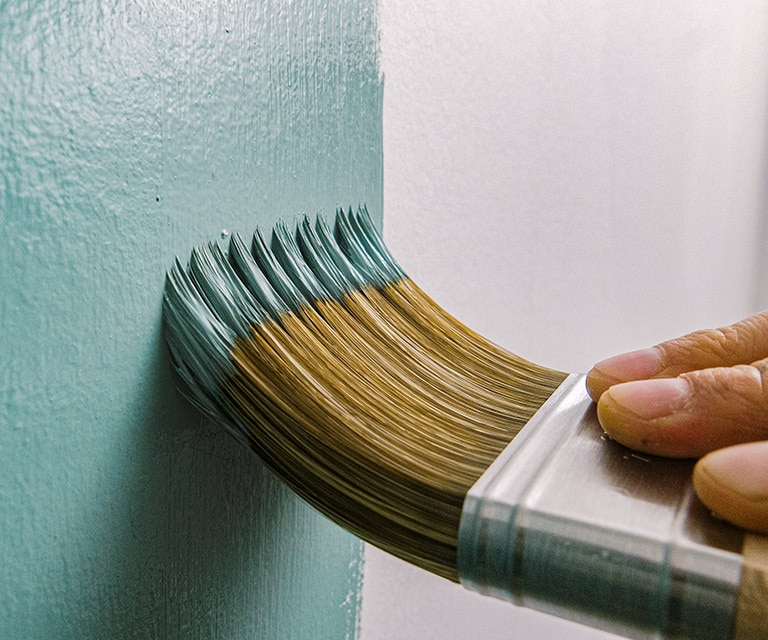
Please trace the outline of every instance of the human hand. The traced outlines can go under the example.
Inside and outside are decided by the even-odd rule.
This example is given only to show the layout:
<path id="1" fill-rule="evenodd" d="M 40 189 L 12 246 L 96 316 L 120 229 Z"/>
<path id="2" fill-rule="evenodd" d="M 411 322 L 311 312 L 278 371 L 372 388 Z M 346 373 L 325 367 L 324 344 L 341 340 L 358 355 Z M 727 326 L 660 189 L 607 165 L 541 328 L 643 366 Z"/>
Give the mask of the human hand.
<path id="1" fill-rule="evenodd" d="M 694 469 L 693 484 L 702 502 L 717 515 L 747 529 L 768 534 L 768 315 L 767 311 L 720 329 L 698 331 L 653 347 L 612 357 L 596 364 L 588 374 L 587 384 L 590 395 L 598 404 L 598 419 L 610 437 L 633 449 L 667 457 L 701 457 Z"/>

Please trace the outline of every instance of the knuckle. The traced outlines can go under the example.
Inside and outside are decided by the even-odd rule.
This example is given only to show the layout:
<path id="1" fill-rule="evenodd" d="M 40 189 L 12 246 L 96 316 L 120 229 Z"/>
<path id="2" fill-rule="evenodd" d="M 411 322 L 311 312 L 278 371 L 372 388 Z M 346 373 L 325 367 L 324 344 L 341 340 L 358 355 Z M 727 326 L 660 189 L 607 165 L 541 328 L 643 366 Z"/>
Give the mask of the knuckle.
<path id="1" fill-rule="evenodd" d="M 758 370 L 761 376 L 765 377 L 768 370 L 768 358 L 764 358 L 753 363 L 750 366 Z"/>
<path id="2" fill-rule="evenodd" d="M 722 366 L 734 365 L 749 362 L 746 358 L 750 353 L 754 358 L 767 356 L 768 342 L 768 312 L 753 316 L 734 324 L 716 328 L 699 330 L 659 345 L 670 361 L 677 362 L 686 362 L 690 365 L 708 362 L 718 362 Z"/>
<path id="3" fill-rule="evenodd" d="M 719 396 L 728 394 L 730 386 L 726 378 L 723 374 L 723 370 L 712 368 L 683 373 L 680 377 L 688 382 L 693 392 L 693 395 L 700 397 L 704 395 L 711 396 Z"/>
<path id="4" fill-rule="evenodd" d="M 736 324 L 743 326 L 746 332 L 751 335 L 758 336 L 764 336 L 768 335 L 768 311 L 767 311 L 753 315 Z"/>
<path id="5" fill-rule="evenodd" d="M 742 442 L 765 439 L 768 435 L 768 378 L 760 369 L 751 365 L 737 365 L 732 367 L 722 367 L 700 370 L 680 375 L 691 384 L 692 395 L 685 409 L 689 416 L 693 416 L 697 424 L 706 427 L 704 431 L 709 431 L 713 440 L 721 446 Z M 763 371 L 768 370 L 768 362 L 762 362 Z"/>
<path id="6" fill-rule="evenodd" d="M 724 402 L 734 403 L 753 402 L 764 399 L 768 387 L 765 377 L 754 365 L 736 365 L 731 367 L 720 367 L 705 369 L 687 373 L 681 375 L 691 386 L 696 395 L 720 399 Z M 768 362 L 765 369 L 768 370 Z"/>
<path id="7" fill-rule="evenodd" d="M 714 358 L 721 361 L 728 358 L 730 354 L 736 350 L 734 343 L 735 334 L 732 329 L 727 327 L 716 329 L 706 329 L 697 331 L 659 345 L 665 354 L 665 361 L 672 363 L 683 362 L 693 366 L 705 362 Z"/>
<path id="8" fill-rule="evenodd" d="M 711 354 L 718 356 L 724 359 L 738 351 L 741 344 L 741 339 L 739 333 L 731 326 L 714 329 L 704 330 L 692 335 L 699 350 L 708 355 Z"/>
<path id="9" fill-rule="evenodd" d="M 768 358 L 767 358 L 754 362 L 749 367 L 756 371 L 759 377 L 761 386 L 762 395 L 768 402 Z"/>

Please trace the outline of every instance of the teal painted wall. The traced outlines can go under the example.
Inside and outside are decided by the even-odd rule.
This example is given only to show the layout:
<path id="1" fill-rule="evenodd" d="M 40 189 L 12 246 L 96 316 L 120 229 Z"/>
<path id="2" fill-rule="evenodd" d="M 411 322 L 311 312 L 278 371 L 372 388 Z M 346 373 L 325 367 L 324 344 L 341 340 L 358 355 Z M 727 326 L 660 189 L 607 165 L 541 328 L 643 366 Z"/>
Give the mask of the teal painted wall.
<path id="1" fill-rule="evenodd" d="M 335 206 L 366 202 L 376 215 L 382 211 L 381 85 L 374 0 L 290 1 L 99 0 L 0 2 L 0 364 L 0 638 L 222 638 L 317 639 L 354 637 L 359 606 L 361 544 L 302 504 L 267 473 L 258 460 L 191 409 L 175 390 L 161 331 L 160 305 L 164 274 L 175 254 L 186 256 L 192 246 L 233 230 L 246 232 L 300 212 L 332 212 Z"/>

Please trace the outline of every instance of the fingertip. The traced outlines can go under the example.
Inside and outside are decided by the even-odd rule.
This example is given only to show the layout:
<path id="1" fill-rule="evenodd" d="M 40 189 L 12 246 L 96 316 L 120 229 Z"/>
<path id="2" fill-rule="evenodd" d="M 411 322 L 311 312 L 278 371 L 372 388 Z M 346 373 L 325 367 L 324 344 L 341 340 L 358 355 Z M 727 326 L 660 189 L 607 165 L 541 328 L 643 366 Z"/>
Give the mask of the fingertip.
<path id="1" fill-rule="evenodd" d="M 661 351 L 656 347 L 633 351 L 608 358 L 595 364 L 587 375 L 587 388 L 592 399 L 596 401 L 612 386 L 621 383 L 630 381 L 641 380 L 652 377 L 661 371 L 663 364 Z"/>
<path id="2" fill-rule="evenodd" d="M 632 418 L 649 421 L 669 416 L 683 407 L 691 396 L 691 388 L 688 382 L 682 378 L 660 378 L 655 379 L 636 381 L 615 385 L 605 393 L 612 403 L 628 419 Z"/>
<path id="3" fill-rule="evenodd" d="M 763 533 L 768 533 L 768 442 L 756 442 L 727 447 L 710 453 L 699 460 L 694 469 L 693 480 L 694 487 L 701 501 L 716 515 L 740 527 Z"/>
<path id="4" fill-rule="evenodd" d="M 593 401 L 597 402 L 605 391 L 606 392 L 615 381 L 608 378 L 598 369 L 593 367 L 587 374 L 586 382 L 587 390 Z"/>
<path id="5" fill-rule="evenodd" d="M 640 451 L 646 451 L 647 441 L 648 425 L 633 415 L 628 415 L 624 408 L 616 401 L 610 389 L 601 395 L 597 404 L 597 415 L 599 423 L 608 435 L 614 440 L 632 449 Z"/>
<path id="6" fill-rule="evenodd" d="M 679 428 L 679 423 L 685 420 L 685 416 L 677 412 L 686 404 L 690 395 L 690 387 L 685 380 L 678 378 L 659 378 L 616 384 L 601 395 L 597 408 L 597 413 L 600 424 L 613 439 L 630 448 L 661 456 L 687 457 L 692 455 L 689 430 Z"/>

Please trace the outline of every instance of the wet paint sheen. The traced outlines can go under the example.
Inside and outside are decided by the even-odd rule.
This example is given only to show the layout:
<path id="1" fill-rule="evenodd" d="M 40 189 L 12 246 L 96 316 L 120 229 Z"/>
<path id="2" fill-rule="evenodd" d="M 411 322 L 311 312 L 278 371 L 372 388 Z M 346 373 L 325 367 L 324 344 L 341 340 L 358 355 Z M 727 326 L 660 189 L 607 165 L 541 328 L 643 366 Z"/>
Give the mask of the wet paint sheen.
<path id="1" fill-rule="evenodd" d="M 357 624 L 361 544 L 308 508 L 275 480 L 255 457 L 201 417 L 176 393 L 161 332 L 160 303 L 165 268 L 195 244 L 274 223 L 280 217 L 366 201 L 376 217 L 382 202 L 381 81 L 378 68 L 375 2 L 350 0 L 277 2 L 116 1 L 80 0 L 68 3 L 0 2 L 0 327 L 0 586 L 0 638 L 234 638 L 306 639 L 355 637 Z"/>

